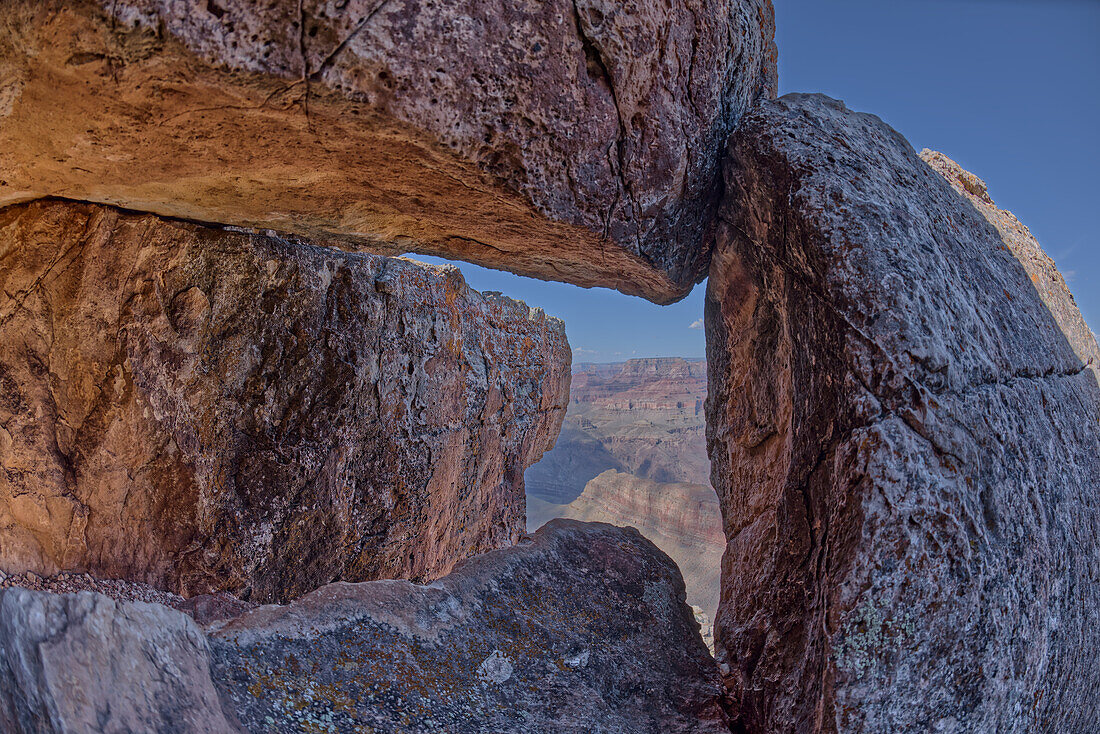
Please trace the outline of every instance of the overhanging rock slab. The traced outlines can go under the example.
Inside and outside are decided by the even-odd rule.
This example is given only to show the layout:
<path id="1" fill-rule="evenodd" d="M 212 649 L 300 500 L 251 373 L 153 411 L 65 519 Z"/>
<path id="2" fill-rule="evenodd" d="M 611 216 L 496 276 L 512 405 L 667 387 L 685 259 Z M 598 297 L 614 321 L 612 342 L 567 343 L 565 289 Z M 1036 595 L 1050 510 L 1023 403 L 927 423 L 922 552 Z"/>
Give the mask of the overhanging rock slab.
<path id="1" fill-rule="evenodd" d="M 164 0 L 13 0 L 0 10 L 0 204 L 53 195 L 217 223 L 264 228 L 324 239 L 347 248 L 435 253 L 540 278 L 611 287 L 663 303 L 682 297 L 706 272 L 705 232 L 719 195 L 718 159 L 724 138 L 756 98 L 775 94 L 774 20 L 770 0 L 678 0 L 669 4 L 604 2 L 600 0 L 418 2 L 414 0 L 171 2 Z"/>

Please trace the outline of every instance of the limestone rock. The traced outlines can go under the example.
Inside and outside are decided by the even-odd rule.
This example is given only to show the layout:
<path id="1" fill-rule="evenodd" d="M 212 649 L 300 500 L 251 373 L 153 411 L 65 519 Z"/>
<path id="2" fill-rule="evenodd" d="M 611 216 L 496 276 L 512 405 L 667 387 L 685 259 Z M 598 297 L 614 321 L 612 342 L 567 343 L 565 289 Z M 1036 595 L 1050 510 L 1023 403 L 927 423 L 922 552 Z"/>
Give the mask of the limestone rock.
<path id="1" fill-rule="evenodd" d="M 747 732 L 1088 731 L 1100 728 L 1100 659 L 1086 651 L 1100 649 L 1100 507 L 1100 386 L 1085 361 L 1097 350 L 1053 265 L 1029 262 L 1041 252 L 974 190 L 962 197 L 882 121 L 821 96 L 791 95 L 757 108 L 731 139 L 706 305 L 710 394 L 707 405 L 713 482 L 723 503 L 727 548 L 716 637 L 718 659 L 732 669 L 725 682 L 740 701 L 739 724 Z M 931 157 L 957 188 L 966 177 Z"/>
<path id="2" fill-rule="evenodd" d="M 567 504 L 552 504 L 527 494 L 527 528 L 533 530 L 556 517 L 634 527 L 675 561 L 684 578 L 688 604 L 700 607 L 709 620 L 715 617 L 719 599 L 720 562 L 725 543 L 718 499 L 711 486 L 686 483 L 661 483 L 609 469 L 589 481 L 580 497 Z"/>
<path id="3" fill-rule="evenodd" d="M 292 598 L 335 579 L 432 578 L 446 574 L 460 558 L 514 542 L 524 530 L 523 471 L 553 443 L 567 403 L 570 353 L 561 322 L 510 298 L 481 295 L 468 289 L 457 270 L 370 255 L 359 255 L 86 204 L 46 201 L 0 209 L 0 570 L 48 574 L 67 569 L 144 582 L 185 595 L 227 590 L 255 602 Z"/>
<path id="4" fill-rule="evenodd" d="M 117 602 L 93 592 L 60 595 L 17 589 L 0 590 L 0 731 L 42 734 L 81 734 L 131 732 L 161 732 L 167 734 L 222 734 L 241 731 L 225 714 L 210 675 L 210 651 L 203 633 L 188 616 L 158 604 Z"/>
<path id="5" fill-rule="evenodd" d="M 705 274 L 707 254 L 701 243 L 719 196 L 718 156 L 726 135 L 757 98 L 775 94 L 774 14 L 769 0 L 678 0 L 668 4 L 595 0 L 469 0 L 431 4 L 413 0 L 237 0 L 10 0 L 0 9 L 0 205 L 52 194 L 205 221 L 327 237 L 348 248 L 398 248 L 448 255 L 537 277 L 613 287 L 663 303 L 680 297 Z"/>
<path id="6" fill-rule="evenodd" d="M 634 530 L 556 519 L 523 544 L 466 560 L 450 575 L 425 587 L 399 581 L 328 585 L 284 607 L 263 607 L 209 630 L 215 682 L 227 705 L 251 732 L 288 732 L 327 727 L 337 731 L 487 732 L 665 734 L 726 731 L 717 667 L 700 640 L 677 566 Z"/>

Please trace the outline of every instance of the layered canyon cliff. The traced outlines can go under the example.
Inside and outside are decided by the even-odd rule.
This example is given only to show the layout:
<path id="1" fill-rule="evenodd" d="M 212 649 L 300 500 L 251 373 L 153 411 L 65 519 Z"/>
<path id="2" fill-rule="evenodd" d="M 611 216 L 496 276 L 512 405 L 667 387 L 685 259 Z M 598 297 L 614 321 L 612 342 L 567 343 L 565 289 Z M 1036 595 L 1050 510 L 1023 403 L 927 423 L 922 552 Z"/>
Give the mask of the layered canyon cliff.
<path id="1" fill-rule="evenodd" d="M 532 531 L 551 518 L 561 517 L 635 527 L 674 559 L 685 577 L 689 603 L 699 608 L 704 637 L 708 637 L 718 607 L 720 558 L 724 545 L 718 501 L 709 481 L 703 406 L 707 389 L 705 361 L 676 358 L 640 358 L 621 363 L 577 365 L 573 371 L 569 405 L 561 433 L 555 447 L 526 472 L 528 531 Z"/>
<path id="2" fill-rule="evenodd" d="M 573 371 L 569 405 L 559 440 L 540 462 L 527 471 L 526 480 L 530 495 L 562 505 L 579 497 L 588 481 L 609 468 L 661 483 L 709 484 L 710 463 L 706 453 L 704 403 L 707 389 L 705 361 L 676 358 L 645 358 L 619 363 L 577 366 Z"/>
<path id="3" fill-rule="evenodd" d="M 709 640 L 720 597 L 720 564 L 724 543 L 720 510 L 716 494 L 710 486 L 685 483 L 659 483 L 630 474 L 607 470 L 588 482 L 580 497 L 565 505 L 550 503 L 528 493 L 527 502 L 527 525 L 530 532 L 552 519 L 558 517 L 635 528 L 669 556 L 677 565 L 684 578 L 688 603 L 701 611 L 699 617 L 704 638 Z"/>
<path id="4" fill-rule="evenodd" d="M 95 205 L 47 200 L 0 210 L 0 286 L 7 295 L 0 316 L 0 571 L 51 574 L 65 569 L 139 581 L 185 595 L 224 591 L 261 601 L 290 599 L 335 579 L 438 578 L 464 557 L 515 542 L 523 528 L 523 471 L 554 442 L 567 402 L 570 356 L 562 322 L 507 297 L 483 296 L 467 287 L 457 269 L 312 247 L 304 243 L 213 228 Z"/>

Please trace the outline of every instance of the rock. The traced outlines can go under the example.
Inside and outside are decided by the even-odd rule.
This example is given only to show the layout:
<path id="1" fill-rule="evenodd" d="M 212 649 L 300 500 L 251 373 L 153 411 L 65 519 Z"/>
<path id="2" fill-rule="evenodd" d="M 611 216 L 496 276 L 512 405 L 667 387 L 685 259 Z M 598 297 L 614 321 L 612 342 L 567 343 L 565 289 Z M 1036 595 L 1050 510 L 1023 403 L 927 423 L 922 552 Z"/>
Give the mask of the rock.
<path id="1" fill-rule="evenodd" d="M 177 734 L 217 734 L 240 731 L 226 716 L 210 676 L 210 651 L 203 633 L 188 616 L 157 604 L 116 602 L 94 592 L 61 595 L 17 589 L 0 589 L 0 731 L 51 734 L 106 732 L 161 732 Z"/>
<path id="2" fill-rule="evenodd" d="M 954 161 L 942 153 L 925 149 L 920 154 L 921 158 L 946 179 L 958 193 L 966 197 L 984 218 L 997 229 L 1003 243 L 1024 268 L 1044 304 L 1057 323 L 1060 330 L 1082 362 L 1086 364 L 1100 377 L 1100 353 L 1095 336 L 1084 320 L 1064 279 L 1052 259 L 1043 250 L 1028 228 L 1010 212 L 998 209 L 989 195 L 984 181 L 963 169 Z"/>
<path id="3" fill-rule="evenodd" d="M 1100 728 L 1100 660 L 1084 651 L 1100 649 L 1100 513 L 1094 495 L 1100 483 L 1100 386 L 1084 360 L 1097 350 L 1052 263 L 976 190 L 963 197 L 919 157 L 902 137 L 874 116 L 850 112 L 840 103 L 821 96 L 792 95 L 759 106 L 731 139 L 706 305 L 710 391 L 707 407 L 714 483 L 722 502 L 728 546 L 723 563 L 722 602 L 716 625 L 717 654 L 746 732 L 1088 731 Z M 967 178 L 934 155 L 931 160 L 958 187 Z"/>
<path id="4" fill-rule="evenodd" d="M 578 498 L 589 481 L 609 468 L 663 483 L 709 484 L 710 464 L 707 456 L 703 405 L 707 390 L 705 362 L 674 358 L 642 358 L 614 364 L 581 365 L 574 369 L 569 406 L 561 435 L 552 449 L 525 474 L 529 494 L 556 504 L 566 504 Z"/>
<path id="5" fill-rule="evenodd" d="M 185 596 L 226 590 L 253 602 L 290 599 L 335 579 L 432 578 L 446 574 L 460 558 L 514 542 L 524 531 L 523 471 L 553 443 L 567 403 L 570 354 L 562 323 L 511 299 L 471 292 L 457 270 L 370 255 L 359 255 L 93 205 L 48 201 L 0 209 L 0 422 L 8 436 L 0 456 L 0 565 L 6 572 L 84 570 L 105 577 L 145 582 Z"/>
<path id="6" fill-rule="evenodd" d="M 214 678 L 226 704 L 250 732 L 333 730 L 566 733 L 727 732 L 716 665 L 705 649 L 684 596 L 683 583 L 674 563 L 634 530 L 559 520 L 544 526 L 528 543 L 465 560 L 452 574 L 425 587 L 399 581 L 328 585 L 284 607 L 266 606 L 209 629 Z"/>
<path id="7" fill-rule="evenodd" d="M 718 499 L 712 487 L 685 483 L 660 483 L 609 469 L 588 482 L 581 496 L 568 504 L 550 504 L 528 494 L 527 527 L 530 532 L 556 517 L 634 527 L 676 562 L 685 580 L 688 604 L 701 608 L 709 620 L 714 618 L 718 607 L 720 581 L 720 562 L 725 543 Z"/>
<path id="8" fill-rule="evenodd" d="M 705 274 L 708 254 L 701 244 L 719 196 L 718 155 L 725 137 L 758 97 L 775 95 L 774 14 L 769 0 L 680 0 L 667 4 L 566 0 L 535 3 L 501 0 L 425 3 L 414 0 L 297 1 L 11 0 L 0 11 L 0 205 L 54 194 L 191 219 L 324 237 L 349 248 L 414 250 L 461 258 L 535 277 L 614 287 L 664 303 L 681 297 Z"/>
<path id="9" fill-rule="evenodd" d="M 136 601 L 161 604 L 172 607 L 178 607 L 186 602 L 182 597 L 139 582 L 116 579 L 97 579 L 87 574 L 63 573 L 48 577 L 42 577 L 30 572 L 7 575 L 0 573 L 0 589 L 16 587 L 37 591 L 45 591 L 55 594 L 71 594 L 83 591 L 93 591 L 117 601 L 129 602 Z"/>
<path id="10" fill-rule="evenodd" d="M 223 592 L 216 594 L 205 594 L 192 597 L 173 605 L 177 609 L 184 612 L 194 619 L 197 623 L 204 626 L 217 622 L 232 619 L 256 607 L 256 604 L 243 601 Z"/>

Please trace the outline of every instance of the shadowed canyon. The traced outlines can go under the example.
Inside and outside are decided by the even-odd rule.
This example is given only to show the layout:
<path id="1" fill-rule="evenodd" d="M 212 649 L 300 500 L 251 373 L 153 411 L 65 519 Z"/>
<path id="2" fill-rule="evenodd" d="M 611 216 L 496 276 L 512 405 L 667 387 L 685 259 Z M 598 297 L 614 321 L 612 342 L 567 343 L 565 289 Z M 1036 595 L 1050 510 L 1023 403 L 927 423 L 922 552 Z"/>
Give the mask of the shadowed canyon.
<path id="1" fill-rule="evenodd" d="M 995 204 L 982 180 L 939 152 L 918 152 L 882 119 L 820 94 L 778 95 L 774 13 L 770 0 L 676 0 L 662 5 L 591 0 L 325 1 L 12 0 L 0 5 L 0 732 L 853 732 L 1090 731 L 1100 728 L 1100 531 L 1100 351 L 1061 275 L 1025 226 Z M 458 267 L 427 265 L 401 253 L 423 253 L 670 304 L 705 280 L 706 359 L 644 358 L 613 364 L 574 364 L 565 324 L 536 305 L 468 286 Z"/>

